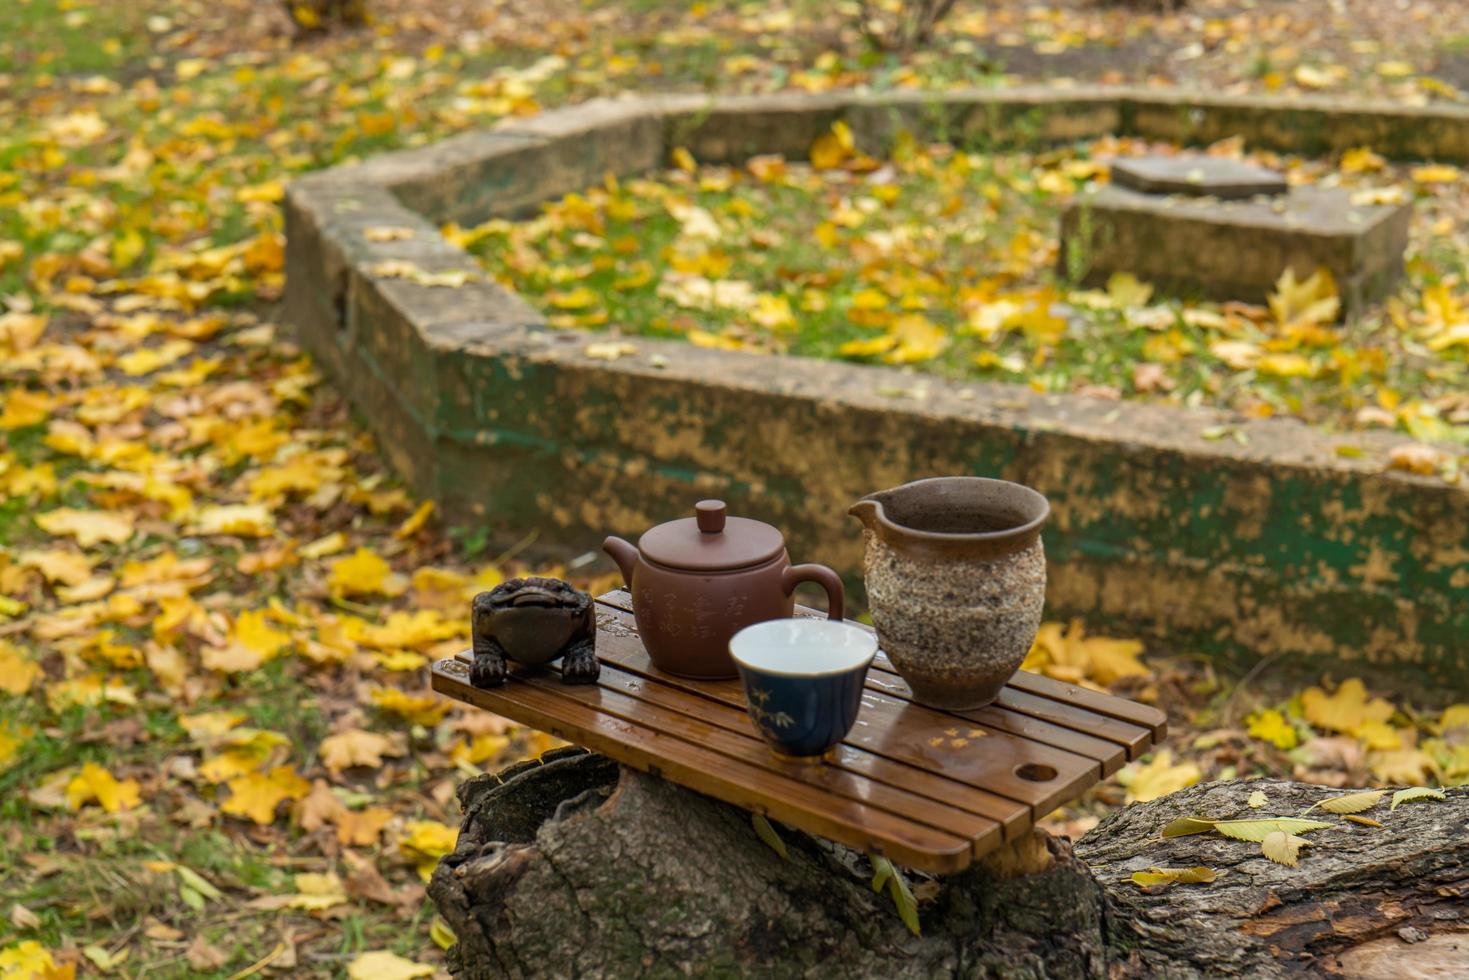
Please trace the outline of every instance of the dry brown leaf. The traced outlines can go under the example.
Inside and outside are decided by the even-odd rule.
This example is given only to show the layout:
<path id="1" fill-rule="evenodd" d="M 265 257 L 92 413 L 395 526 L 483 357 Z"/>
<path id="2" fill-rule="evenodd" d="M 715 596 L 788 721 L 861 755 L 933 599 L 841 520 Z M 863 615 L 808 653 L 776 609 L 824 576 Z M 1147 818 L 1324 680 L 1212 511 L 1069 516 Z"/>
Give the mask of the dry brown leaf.
<path id="1" fill-rule="evenodd" d="M 210 944 L 201 932 L 185 950 L 185 958 L 190 967 L 197 971 L 204 972 L 217 970 L 230 960 L 230 954 Z"/>

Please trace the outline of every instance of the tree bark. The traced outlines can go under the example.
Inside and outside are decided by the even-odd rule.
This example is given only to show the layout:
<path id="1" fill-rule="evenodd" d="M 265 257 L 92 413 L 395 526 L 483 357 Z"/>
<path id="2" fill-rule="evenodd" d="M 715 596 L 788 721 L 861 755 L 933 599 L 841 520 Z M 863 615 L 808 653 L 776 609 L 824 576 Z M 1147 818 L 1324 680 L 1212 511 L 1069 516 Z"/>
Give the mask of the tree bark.
<path id="1" fill-rule="evenodd" d="M 1077 845 L 1036 832 L 956 875 L 938 880 L 908 872 L 921 897 L 922 937 L 906 930 L 888 897 L 869 888 L 872 868 L 865 854 L 777 825 L 787 858 L 760 840 L 747 812 L 574 749 L 464 783 L 459 793 L 466 812 L 457 848 L 440 862 L 428 890 L 459 941 L 449 952 L 450 971 L 461 978 L 732 976 L 928 978 L 932 977 L 1275 976 L 1374 964 L 1385 949 L 1402 963 L 1419 951 L 1452 956 L 1469 976 L 1469 934 L 1452 935 L 1469 927 L 1468 793 L 1454 791 L 1449 802 L 1409 804 L 1383 819 L 1382 830 L 1348 825 L 1319 832 L 1296 870 L 1269 863 L 1255 844 L 1209 836 L 1160 841 L 1157 830 L 1178 815 L 1292 815 L 1333 791 L 1287 782 L 1219 782 L 1115 813 Z M 1216 882 L 1143 894 L 1127 879 L 1133 870 L 1198 864 L 1226 870 Z M 1267 809 L 1247 810 L 1243 800 L 1258 787 L 1272 799 Z"/>

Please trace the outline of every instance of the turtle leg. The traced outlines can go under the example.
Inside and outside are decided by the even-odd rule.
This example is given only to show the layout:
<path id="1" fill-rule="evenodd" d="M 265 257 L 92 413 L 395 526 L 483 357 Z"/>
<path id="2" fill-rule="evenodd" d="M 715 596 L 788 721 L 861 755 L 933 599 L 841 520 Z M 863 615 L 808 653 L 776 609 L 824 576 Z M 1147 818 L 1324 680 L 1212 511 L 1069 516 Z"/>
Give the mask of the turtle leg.
<path id="1" fill-rule="evenodd" d="M 595 634 L 574 641 L 565 649 L 562 662 L 562 682 L 566 684 L 594 684 L 599 676 L 600 666 L 595 654 Z"/>
<path id="2" fill-rule="evenodd" d="M 503 684 L 507 673 L 505 650 L 493 636 L 486 636 L 476 633 L 473 638 L 473 661 L 470 672 L 470 684 L 478 688 L 494 687 Z"/>

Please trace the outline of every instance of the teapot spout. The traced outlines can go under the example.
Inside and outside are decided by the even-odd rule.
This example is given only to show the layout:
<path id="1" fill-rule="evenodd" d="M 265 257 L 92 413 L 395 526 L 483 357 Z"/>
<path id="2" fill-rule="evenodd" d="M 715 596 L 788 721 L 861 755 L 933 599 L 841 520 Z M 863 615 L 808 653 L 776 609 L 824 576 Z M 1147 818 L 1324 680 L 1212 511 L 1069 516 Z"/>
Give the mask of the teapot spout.
<path id="1" fill-rule="evenodd" d="M 627 588 L 632 589 L 633 574 L 639 555 L 638 549 L 627 541 L 616 536 L 608 536 L 603 543 L 603 551 L 610 555 L 617 564 L 622 574 L 624 582 Z"/>
<path id="2" fill-rule="evenodd" d="M 873 529 L 882 510 L 882 504 L 874 495 L 870 495 L 860 499 L 850 506 L 848 513 L 862 521 L 866 528 Z"/>

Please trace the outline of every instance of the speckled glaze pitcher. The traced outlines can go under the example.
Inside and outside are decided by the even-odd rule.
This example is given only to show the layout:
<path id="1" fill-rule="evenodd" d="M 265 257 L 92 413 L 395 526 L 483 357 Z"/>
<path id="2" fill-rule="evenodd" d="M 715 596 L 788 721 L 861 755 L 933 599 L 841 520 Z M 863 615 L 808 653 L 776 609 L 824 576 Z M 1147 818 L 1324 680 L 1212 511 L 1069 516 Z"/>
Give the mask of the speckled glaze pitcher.
<path id="1" fill-rule="evenodd" d="M 1005 481 L 972 477 L 944 477 L 921 480 L 864 496 L 848 510 L 864 522 L 864 575 L 870 610 L 881 646 L 921 703 L 944 709 L 972 709 L 991 703 L 1025 658 L 1037 633 L 1045 598 L 1046 573 L 1041 531 L 1050 511 L 1046 497 L 1029 487 Z"/>

